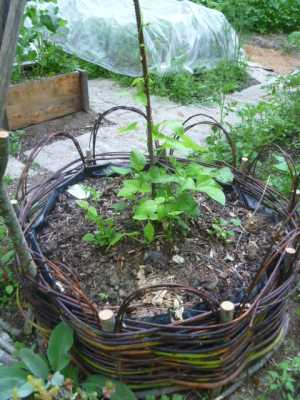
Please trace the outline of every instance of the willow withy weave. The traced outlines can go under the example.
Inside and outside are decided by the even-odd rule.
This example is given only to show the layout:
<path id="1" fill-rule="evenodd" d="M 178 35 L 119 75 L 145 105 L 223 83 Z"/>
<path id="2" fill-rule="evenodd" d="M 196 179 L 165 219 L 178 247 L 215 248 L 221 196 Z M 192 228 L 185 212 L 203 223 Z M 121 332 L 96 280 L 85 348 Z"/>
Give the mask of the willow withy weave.
<path id="1" fill-rule="evenodd" d="M 287 306 L 289 297 L 295 287 L 296 261 L 299 249 L 298 243 L 300 233 L 294 193 L 290 202 L 273 189 L 254 177 L 257 159 L 248 165 L 252 175 L 240 172 L 236 167 L 237 160 L 235 147 L 226 130 L 222 128 L 230 144 L 233 154 L 234 187 L 242 196 L 254 199 L 276 214 L 284 228 L 285 235 L 277 246 L 271 249 L 258 269 L 256 277 L 243 297 L 235 306 L 235 317 L 230 323 L 219 323 L 219 305 L 213 296 L 204 290 L 174 285 L 161 285 L 140 289 L 130 295 L 120 306 L 115 308 L 116 318 L 115 332 L 111 333 L 103 331 L 98 316 L 98 311 L 83 291 L 75 273 L 64 265 L 51 262 L 43 256 L 37 233 L 50 214 L 58 196 L 70 186 L 96 174 L 105 176 L 107 165 L 127 163 L 131 154 L 123 152 L 97 154 L 95 149 L 98 134 L 103 118 L 123 107 L 116 107 L 98 116 L 91 134 L 91 148 L 86 158 L 76 138 L 66 133 L 56 134 L 42 140 L 32 152 L 18 186 L 18 199 L 20 203 L 19 219 L 27 238 L 33 256 L 40 270 L 34 280 L 21 271 L 24 294 L 33 307 L 40 326 L 51 329 L 63 318 L 74 329 L 76 341 L 73 352 L 74 358 L 84 371 L 97 373 L 126 382 L 136 391 L 169 387 L 199 389 L 214 389 L 231 383 L 237 379 L 241 373 L 264 357 L 280 344 L 287 330 L 288 320 Z M 201 311 L 186 319 L 169 323 L 159 323 L 131 316 L 139 304 L 137 300 L 147 293 L 163 289 L 178 293 L 189 299 L 200 299 L 205 306 Z M 36 156 L 48 142 L 62 135 L 73 142 L 79 153 L 79 159 L 59 170 L 43 183 L 29 189 L 27 184 L 28 172 Z M 184 121 L 186 132 L 205 123 L 221 128 L 213 119 L 199 114 Z M 294 191 L 298 185 L 291 161 L 285 153 L 290 166 Z M 287 247 L 296 247 L 296 255 L 287 258 L 285 251 Z M 147 117 L 142 111 L 128 106 L 122 109 Z"/>

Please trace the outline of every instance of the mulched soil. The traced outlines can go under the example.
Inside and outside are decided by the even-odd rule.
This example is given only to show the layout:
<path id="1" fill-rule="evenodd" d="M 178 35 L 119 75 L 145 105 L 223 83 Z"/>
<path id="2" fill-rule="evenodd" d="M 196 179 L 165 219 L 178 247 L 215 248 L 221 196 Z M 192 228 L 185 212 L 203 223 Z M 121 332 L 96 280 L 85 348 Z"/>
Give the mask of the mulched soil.
<path id="1" fill-rule="evenodd" d="M 190 224 L 190 229 L 186 237 L 175 231 L 173 241 L 166 241 L 161 232 L 150 246 L 142 242 L 142 235 L 137 239 L 127 239 L 109 250 L 97 248 L 81 239 L 85 234 L 94 230 L 95 226 L 87 222 L 83 210 L 76 204 L 76 200 L 66 192 L 61 196 L 48 220 L 48 224 L 42 230 L 39 235 L 44 253 L 47 257 L 57 263 L 62 262 L 76 273 L 85 292 L 96 305 L 100 306 L 107 302 L 112 305 L 118 305 L 134 290 L 148 285 L 164 283 L 177 283 L 196 288 L 204 288 L 219 300 L 234 300 L 243 294 L 255 275 L 266 253 L 273 244 L 272 233 L 274 225 L 270 218 L 258 213 L 254 215 L 243 207 L 233 193 L 227 195 L 227 204 L 225 208 L 203 195 L 198 195 L 197 199 L 200 206 L 201 216 Z M 106 178 L 101 180 L 89 179 L 84 184 L 93 186 L 103 194 L 96 207 L 103 217 L 114 217 L 118 227 L 124 232 L 136 231 L 137 227 L 131 216 L 131 208 L 118 214 L 111 206 L 121 200 L 116 195 L 121 185 L 121 178 Z M 212 229 L 212 223 L 221 217 L 229 223 L 225 229 L 234 232 L 234 237 L 227 242 L 208 232 Z M 157 294 L 151 299 L 146 300 L 160 306 L 168 296 L 164 293 Z M 242 226 L 236 226 L 231 223 L 232 218 L 239 218 Z"/>

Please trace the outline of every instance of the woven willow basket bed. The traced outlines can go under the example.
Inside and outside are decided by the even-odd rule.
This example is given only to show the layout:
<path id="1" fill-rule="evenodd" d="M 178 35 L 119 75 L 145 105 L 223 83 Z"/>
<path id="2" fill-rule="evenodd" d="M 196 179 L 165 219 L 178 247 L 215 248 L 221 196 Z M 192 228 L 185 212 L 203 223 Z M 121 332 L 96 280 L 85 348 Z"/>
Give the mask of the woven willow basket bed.
<path id="1" fill-rule="evenodd" d="M 213 389 L 233 384 L 243 372 L 250 370 L 269 354 L 280 344 L 286 333 L 288 324 L 287 302 L 290 295 L 295 287 L 296 261 L 298 253 L 299 232 L 295 193 L 296 179 L 291 160 L 285 155 L 292 174 L 293 188 L 292 200 L 288 201 L 278 193 L 254 177 L 255 168 L 259 157 L 251 163 L 247 174 L 240 172 L 237 167 L 236 152 L 227 132 L 223 130 L 233 150 L 233 160 L 234 188 L 245 201 L 245 206 L 251 207 L 250 203 L 254 201 L 277 215 L 285 229 L 285 235 L 276 247 L 267 254 L 244 298 L 235 305 L 234 319 L 228 323 L 220 323 L 219 306 L 212 295 L 205 291 L 178 285 L 159 285 L 138 290 L 130 295 L 115 311 L 116 317 L 115 331 L 111 333 L 103 331 L 98 316 L 98 311 L 81 288 L 76 275 L 63 264 L 55 264 L 44 257 L 39 242 L 38 233 L 50 214 L 60 193 L 64 192 L 69 186 L 94 176 L 98 179 L 108 174 L 111 164 L 123 164 L 129 161 L 129 153 L 114 153 L 96 154 L 96 140 L 101 123 L 106 115 L 123 108 L 116 107 L 100 115 L 97 119 L 91 135 L 92 150 L 84 155 L 76 139 L 66 133 L 56 134 L 41 142 L 32 152 L 18 188 L 18 197 L 21 205 L 19 218 L 34 258 L 39 268 L 38 276 L 33 280 L 20 270 L 24 294 L 33 307 L 39 325 L 47 329 L 52 328 L 63 318 L 74 329 L 76 341 L 73 351 L 74 358 L 85 372 L 96 372 L 122 381 L 141 394 L 146 390 L 164 388 L 181 389 Z M 165 289 L 201 300 L 206 307 L 190 318 L 165 324 L 130 317 L 135 307 L 135 300 L 144 294 L 159 289 Z M 61 136 L 69 138 L 78 149 L 79 159 L 67 165 L 41 184 L 28 190 L 27 183 L 28 171 L 36 156 L 49 141 Z M 189 118 L 184 124 L 186 131 L 205 123 L 222 128 L 212 119 L 199 115 Z M 293 257 L 287 256 L 285 251 L 287 247 L 295 247 L 296 253 Z M 145 117 L 143 112 L 136 109 L 123 107 Z"/>

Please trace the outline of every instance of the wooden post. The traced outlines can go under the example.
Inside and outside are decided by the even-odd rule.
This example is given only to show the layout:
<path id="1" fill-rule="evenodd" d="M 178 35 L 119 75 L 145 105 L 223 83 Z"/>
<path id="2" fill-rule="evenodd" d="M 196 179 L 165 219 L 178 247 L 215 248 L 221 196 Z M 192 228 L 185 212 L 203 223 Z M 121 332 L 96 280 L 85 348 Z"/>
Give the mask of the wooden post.
<path id="1" fill-rule="evenodd" d="M 234 316 L 235 306 L 231 301 L 224 301 L 220 304 L 220 308 L 219 315 L 221 324 L 222 323 L 227 323 L 233 320 Z M 212 399 L 216 398 L 220 395 L 222 391 L 222 387 L 221 387 L 214 389 L 211 391 L 211 395 Z"/>
<path id="2" fill-rule="evenodd" d="M 113 311 L 109 309 L 103 309 L 105 310 L 101 310 L 98 315 L 100 320 L 102 329 L 107 332 L 112 332 L 114 331 L 115 323 L 115 317 Z"/>
<path id="3" fill-rule="evenodd" d="M 234 317 L 235 305 L 230 301 L 223 301 L 220 306 L 220 319 L 222 323 L 226 323 L 232 321 Z"/>
<path id="4" fill-rule="evenodd" d="M 82 109 L 86 112 L 88 112 L 90 108 L 89 100 L 88 81 L 88 75 L 87 71 L 82 70 L 78 70 L 79 74 L 80 74 L 79 79 L 80 79 L 81 93 L 82 98 L 81 99 L 82 105 Z"/>
<path id="5" fill-rule="evenodd" d="M 291 268 L 291 264 L 296 255 L 297 252 L 295 248 L 291 247 L 286 247 L 285 252 L 283 266 L 283 278 L 284 278 L 289 275 L 288 274 Z"/>
<path id="6" fill-rule="evenodd" d="M 248 173 L 247 172 L 248 165 L 249 159 L 246 157 L 242 157 L 240 167 L 240 172 L 244 174 Z"/>
<path id="7" fill-rule="evenodd" d="M 7 91 L 13 65 L 21 20 L 24 10 L 26 0 L 1 0 L 0 5 L 0 69 L 0 128 L 5 127 L 4 122 L 5 107 Z"/>

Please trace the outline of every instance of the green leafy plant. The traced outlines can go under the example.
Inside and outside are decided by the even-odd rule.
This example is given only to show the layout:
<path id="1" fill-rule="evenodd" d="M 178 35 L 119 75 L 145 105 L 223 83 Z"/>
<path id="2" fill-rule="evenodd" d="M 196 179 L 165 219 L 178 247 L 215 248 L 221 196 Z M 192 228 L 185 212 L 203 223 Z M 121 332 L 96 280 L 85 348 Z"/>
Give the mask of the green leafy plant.
<path id="1" fill-rule="evenodd" d="M 260 398 L 267 399 L 272 398 L 269 396 L 275 395 L 279 398 L 283 400 L 295 400 L 299 398 L 299 392 L 300 388 L 299 384 L 300 372 L 300 356 L 294 357 L 279 363 L 276 369 L 268 371 L 267 393 Z"/>
<path id="2" fill-rule="evenodd" d="M 16 290 L 17 284 L 11 267 L 15 257 L 15 253 L 11 242 L 8 236 L 7 230 L 2 220 L 0 220 L 0 306 L 7 304 L 11 299 Z"/>
<path id="3" fill-rule="evenodd" d="M 220 218 L 213 221 L 209 230 L 208 228 L 208 233 L 212 236 L 214 236 L 221 240 L 225 242 L 230 241 L 233 237 L 234 239 L 235 234 L 234 230 L 231 228 L 241 226 L 241 222 L 239 218 L 231 218 L 230 220 L 226 220 L 222 218 Z"/>
<path id="4" fill-rule="evenodd" d="M 20 361 L 14 365 L 8 367 L 4 366 L 0 367 L 0 386 L 1 400 L 8 400 L 12 398 L 26 398 L 35 393 L 37 399 L 47 400 L 51 400 L 56 398 L 64 384 L 64 376 L 61 371 L 68 366 L 71 360 L 68 353 L 73 344 L 73 332 L 66 324 L 62 322 L 52 331 L 50 338 L 47 353 L 47 359 L 40 355 L 34 352 L 32 348 L 21 348 L 16 355 Z"/>
<path id="5" fill-rule="evenodd" d="M 300 24 L 299 5 L 299 0 L 242 0 L 193 0 L 194 2 L 199 3 L 218 10 L 224 13 L 228 19 L 238 31 L 267 33 L 270 32 L 292 32 L 298 29 Z"/>
<path id="6" fill-rule="evenodd" d="M 69 353 L 73 345 L 74 337 L 73 331 L 66 323 L 62 322 L 51 332 L 47 350 L 47 357 L 41 354 L 36 353 L 32 348 L 21 347 L 17 352 L 16 356 L 18 360 L 14 365 L 8 366 L 0 366 L 0 400 L 15 400 L 24 398 L 28 399 L 45 400 L 98 400 L 105 398 L 112 400 L 136 400 L 135 396 L 128 386 L 116 381 L 112 381 L 100 375 L 91 375 L 81 384 L 78 383 L 78 370 L 71 365 L 71 358 Z"/>
<path id="7" fill-rule="evenodd" d="M 17 156 L 19 155 L 22 148 L 21 139 L 22 141 L 22 136 L 24 135 L 24 131 L 22 130 L 18 130 L 16 131 L 10 132 L 9 139 L 9 153 L 13 156 Z"/>
<path id="8" fill-rule="evenodd" d="M 147 161 L 144 155 L 137 151 L 132 151 L 130 161 L 130 165 L 132 172 L 130 179 L 125 179 L 118 196 L 127 200 L 133 211 L 132 218 L 143 225 L 144 237 L 147 242 L 152 242 L 155 237 L 155 232 L 161 227 L 169 239 L 176 226 L 184 231 L 188 230 L 188 223 L 191 218 L 199 217 L 200 210 L 194 195 L 198 193 L 205 193 L 209 197 L 223 205 L 225 204 L 225 196 L 219 182 L 230 182 L 233 177 L 228 168 L 214 169 L 205 167 L 193 162 L 185 164 L 178 162 L 174 156 L 165 157 L 166 164 L 162 165 L 158 164 L 147 167 Z M 203 149 L 195 143 L 186 135 L 182 126 L 178 122 L 155 125 L 152 136 L 161 143 L 157 154 L 165 154 L 166 151 L 180 149 L 196 151 L 203 151 Z M 163 133 L 162 129 L 167 126 L 172 129 L 175 139 Z"/>
<path id="9" fill-rule="evenodd" d="M 239 111 L 241 122 L 230 128 L 230 134 L 237 148 L 238 158 L 247 157 L 252 160 L 263 146 L 275 144 L 280 146 L 288 151 L 297 163 L 299 163 L 300 149 L 300 130 L 299 126 L 300 104 L 300 73 L 296 73 L 276 81 L 271 87 L 268 96 L 268 101 L 264 100 L 255 105 L 247 105 Z M 269 164 L 264 161 L 265 171 L 263 171 L 260 164 L 258 170 L 262 171 L 262 177 L 265 178 L 267 174 L 271 176 L 270 180 L 277 189 L 281 189 L 287 194 L 290 187 L 290 179 L 287 171 L 287 167 L 282 160 L 272 157 Z M 223 135 L 217 129 L 207 138 L 208 152 L 204 155 L 208 161 L 221 158 L 231 162 L 231 156 L 230 149 Z"/>
<path id="10" fill-rule="evenodd" d="M 32 78 L 53 75 L 56 73 L 72 71 L 74 63 L 70 62 L 73 59 L 65 53 L 57 46 L 47 40 L 47 33 L 56 33 L 60 28 L 65 27 L 65 21 L 58 17 L 58 11 L 57 0 L 30 0 L 26 6 L 17 46 L 16 57 L 16 64 L 13 71 L 12 80 L 19 81 L 25 78 Z"/>
<path id="11" fill-rule="evenodd" d="M 136 232 L 126 233 L 120 232 L 116 227 L 113 218 L 104 218 L 99 214 L 94 206 L 90 205 L 88 201 L 82 200 L 76 203 L 85 211 L 85 215 L 88 221 L 94 223 L 97 229 L 92 233 L 88 233 L 84 235 L 83 240 L 94 245 L 98 247 L 104 247 L 109 248 L 115 245 L 121 241 L 126 237 L 131 236 L 136 236 Z"/>

